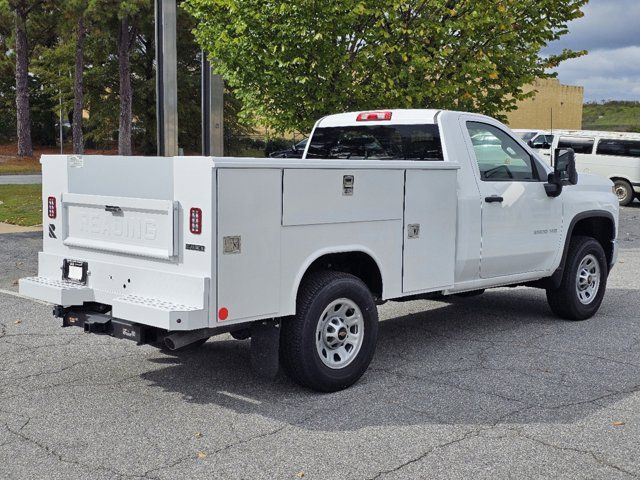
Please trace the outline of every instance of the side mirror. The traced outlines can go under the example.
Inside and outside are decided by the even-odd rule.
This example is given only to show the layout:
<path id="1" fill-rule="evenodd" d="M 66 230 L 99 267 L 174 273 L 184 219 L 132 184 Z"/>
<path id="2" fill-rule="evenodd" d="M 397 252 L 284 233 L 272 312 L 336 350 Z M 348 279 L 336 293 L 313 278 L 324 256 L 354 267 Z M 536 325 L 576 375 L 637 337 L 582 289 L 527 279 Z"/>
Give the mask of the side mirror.
<path id="1" fill-rule="evenodd" d="M 569 148 L 570 149 L 556 149 L 554 157 L 555 160 L 554 165 L 554 175 L 561 181 L 563 185 L 576 185 L 578 182 L 578 177 L 575 160 L 575 154 L 574 150 Z"/>
<path id="2" fill-rule="evenodd" d="M 575 161 L 575 154 L 574 149 L 556 149 L 554 156 L 554 172 L 549 174 L 548 181 L 545 185 L 545 189 L 548 196 L 552 197 L 556 197 L 560 195 L 564 186 L 569 185 L 576 185 L 578 181 L 578 176 Z"/>
<path id="3" fill-rule="evenodd" d="M 527 143 L 530 148 L 537 149 L 550 149 L 551 145 L 550 144 L 546 142 L 538 143 L 534 143 L 533 140 L 529 140 Z"/>

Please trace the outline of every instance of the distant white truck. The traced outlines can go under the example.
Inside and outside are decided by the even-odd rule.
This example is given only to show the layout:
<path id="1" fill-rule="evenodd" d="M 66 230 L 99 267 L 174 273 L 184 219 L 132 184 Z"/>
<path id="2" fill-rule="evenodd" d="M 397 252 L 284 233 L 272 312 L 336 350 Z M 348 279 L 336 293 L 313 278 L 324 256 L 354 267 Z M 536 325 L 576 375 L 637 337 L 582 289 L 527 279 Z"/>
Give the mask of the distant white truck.
<path id="1" fill-rule="evenodd" d="M 557 152 L 554 171 L 537 158 L 525 143 L 498 121 L 481 115 L 436 110 L 394 110 L 330 115 L 316 123 L 302 159 L 169 157 L 43 156 L 44 247 L 39 256 L 39 276 L 20 280 L 20 293 L 55 304 L 54 313 L 65 325 L 145 343 L 158 342 L 171 349 L 201 344 L 214 335 L 228 331 L 236 338 L 252 338 L 252 364 L 263 373 L 274 374 L 280 362 L 293 380 L 318 391 L 335 391 L 352 385 L 366 370 L 374 354 L 378 330 L 377 305 L 389 300 L 408 300 L 458 294 L 478 294 L 488 288 L 521 285 L 546 289 L 549 306 L 559 317 L 578 321 L 595 315 L 603 299 L 608 275 L 617 257 L 618 202 L 610 181 L 589 175 L 577 176 L 572 151 Z"/>

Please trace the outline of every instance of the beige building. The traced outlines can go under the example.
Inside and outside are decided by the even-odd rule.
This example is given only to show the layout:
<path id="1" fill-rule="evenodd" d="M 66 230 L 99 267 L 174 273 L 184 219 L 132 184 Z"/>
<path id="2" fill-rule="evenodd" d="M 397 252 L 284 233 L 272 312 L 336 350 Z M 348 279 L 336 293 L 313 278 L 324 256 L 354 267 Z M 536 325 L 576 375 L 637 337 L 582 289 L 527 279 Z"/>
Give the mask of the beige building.
<path id="1" fill-rule="evenodd" d="M 511 128 L 548 130 L 552 129 L 581 129 L 584 97 L 584 87 L 563 85 L 556 79 L 538 79 L 531 85 L 524 88 L 525 92 L 533 90 L 538 91 L 534 97 L 518 102 L 518 109 L 508 113 L 508 123 Z"/>

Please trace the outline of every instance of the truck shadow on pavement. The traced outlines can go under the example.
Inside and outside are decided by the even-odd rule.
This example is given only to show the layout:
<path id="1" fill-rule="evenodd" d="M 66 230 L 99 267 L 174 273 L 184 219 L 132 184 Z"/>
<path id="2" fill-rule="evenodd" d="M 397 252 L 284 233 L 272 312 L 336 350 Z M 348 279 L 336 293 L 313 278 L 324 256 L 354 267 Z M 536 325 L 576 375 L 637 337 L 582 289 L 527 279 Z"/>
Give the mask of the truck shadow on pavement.
<path id="1" fill-rule="evenodd" d="M 230 340 L 226 337 L 209 342 L 197 350 L 172 356 L 161 354 L 151 360 L 164 366 L 142 374 L 142 379 L 165 391 L 181 393 L 185 402 L 214 405 L 243 414 L 257 414 L 301 428 L 319 430 L 351 430 L 369 426 L 431 424 L 563 423 L 586 417 L 603 407 L 622 400 L 640 388 L 640 324 L 635 318 L 640 297 L 638 290 L 610 289 L 598 316 L 586 322 L 565 322 L 552 316 L 541 291 L 520 288 L 491 291 L 479 297 L 437 302 L 392 303 L 381 307 L 381 323 L 376 356 L 364 377 L 350 389 L 332 394 L 321 394 L 302 389 L 281 373 L 274 381 L 257 378 L 250 372 L 249 341 Z"/>

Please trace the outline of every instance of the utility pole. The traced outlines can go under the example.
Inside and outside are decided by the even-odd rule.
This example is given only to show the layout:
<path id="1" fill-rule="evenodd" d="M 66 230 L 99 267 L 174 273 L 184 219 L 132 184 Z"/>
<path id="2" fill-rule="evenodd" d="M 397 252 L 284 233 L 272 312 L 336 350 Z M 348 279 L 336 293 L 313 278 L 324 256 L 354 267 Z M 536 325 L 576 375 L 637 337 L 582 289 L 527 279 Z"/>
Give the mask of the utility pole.
<path id="1" fill-rule="evenodd" d="M 156 64 L 157 128 L 158 156 L 178 156 L 177 72 L 177 42 L 176 38 L 177 12 L 177 0 L 155 0 Z"/>
<path id="2" fill-rule="evenodd" d="M 213 156 L 220 157 L 224 155 L 224 121 L 223 117 L 224 107 L 224 82 L 221 76 L 212 74 L 211 65 L 204 50 L 201 57 L 202 72 L 201 70 L 202 110 L 202 154 L 205 156 Z"/>

